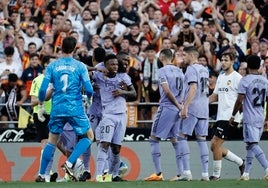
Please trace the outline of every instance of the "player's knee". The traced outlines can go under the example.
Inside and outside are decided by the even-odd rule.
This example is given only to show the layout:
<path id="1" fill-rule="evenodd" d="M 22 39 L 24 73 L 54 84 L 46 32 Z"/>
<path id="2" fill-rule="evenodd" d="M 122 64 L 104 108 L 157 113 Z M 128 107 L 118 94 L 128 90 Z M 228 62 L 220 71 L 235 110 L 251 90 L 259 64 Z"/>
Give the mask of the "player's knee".
<path id="1" fill-rule="evenodd" d="M 217 146 L 217 144 L 212 140 L 211 139 L 210 150 L 213 152 Z"/>
<path id="2" fill-rule="evenodd" d="M 252 143 L 247 143 L 246 148 L 246 150 L 250 150 L 257 144 L 259 143 L 254 142 Z"/>
<path id="3" fill-rule="evenodd" d="M 196 138 L 198 142 L 201 141 L 206 141 L 206 136 L 196 136 Z"/>
<path id="4" fill-rule="evenodd" d="M 86 133 L 88 138 L 92 141 L 94 140 L 94 134 L 92 129 L 89 129 L 87 133 Z"/>
<path id="5" fill-rule="evenodd" d="M 177 136 L 177 139 L 178 141 L 187 140 L 188 138 L 186 135 L 180 134 Z"/>
<path id="6" fill-rule="evenodd" d="M 174 138 L 171 138 L 170 141 L 173 145 L 174 144 L 178 142 L 178 140 L 175 136 Z"/>
<path id="7" fill-rule="evenodd" d="M 112 144 L 111 147 L 112 153 L 116 155 L 118 155 L 120 153 L 121 147 L 122 146 L 118 145 Z"/>
<path id="8" fill-rule="evenodd" d="M 88 138 L 87 134 L 82 134 L 84 135 L 78 135 L 78 140 L 85 138 Z"/>
<path id="9" fill-rule="evenodd" d="M 104 150 L 108 150 L 110 146 L 110 143 L 108 142 L 100 142 L 99 145 L 100 143 L 100 147 L 106 149 Z"/>
<path id="10" fill-rule="evenodd" d="M 160 138 L 157 137 L 153 135 L 151 135 L 149 139 L 150 144 L 152 142 L 159 142 Z"/>

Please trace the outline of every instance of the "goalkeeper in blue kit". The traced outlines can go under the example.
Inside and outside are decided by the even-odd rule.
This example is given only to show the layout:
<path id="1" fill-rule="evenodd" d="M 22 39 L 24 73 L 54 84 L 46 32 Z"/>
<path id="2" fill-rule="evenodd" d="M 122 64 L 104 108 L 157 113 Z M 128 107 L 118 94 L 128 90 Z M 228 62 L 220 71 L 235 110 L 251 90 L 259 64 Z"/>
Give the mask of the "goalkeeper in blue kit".
<path id="1" fill-rule="evenodd" d="M 72 126 L 79 139 L 72 153 L 67 160 L 62 166 L 63 170 L 72 178 L 76 180 L 73 170 L 74 165 L 78 157 L 85 152 L 85 151 L 91 144 L 94 138 L 93 132 L 86 114 L 83 107 L 82 94 L 82 87 L 84 88 L 85 92 L 89 99 L 92 97 L 93 90 L 86 66 L 82 63 L 72 58 L 73 52 L 77 43 L 76 39 L 72 37 L 67 37 L 63 39 L 62 47 L 63 57 L 49 64 L 47 67 L 44 79 L 41 86 L 38 98 L 39 100 L 38 117 L 41 122 L 44 118 L 44 112 L 43 103 L 45 99 L 46 93 L 49 83 L 52 83 L 54 87 L 54 91 L 52 97 L 52 107 L 50 115 L 50 119 L 48 126 L 50 131 L 48 141 L 46 145 L 41 159 L 39 175 L 36 180 L 38 182 L 43 182 L 46 167 L 51 159 L 53 158 L 59 136 L 62 132 L 65 124 L 68 123 Z"/>

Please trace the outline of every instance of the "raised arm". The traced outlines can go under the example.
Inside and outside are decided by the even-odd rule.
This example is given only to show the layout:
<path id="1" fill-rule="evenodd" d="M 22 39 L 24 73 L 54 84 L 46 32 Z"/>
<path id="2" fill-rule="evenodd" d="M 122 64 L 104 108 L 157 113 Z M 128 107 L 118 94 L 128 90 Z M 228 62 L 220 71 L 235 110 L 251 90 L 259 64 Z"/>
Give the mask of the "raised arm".
<path id="1" fill-rule="evenodd" d="M 215 8 L 212 8 L 212 17 L 215 23 L 215 25 L 217 29 L 222 37 L 222 38 L 226 38 L 226 32 L 223 30 L 218 22 L 217 12 Z"/>

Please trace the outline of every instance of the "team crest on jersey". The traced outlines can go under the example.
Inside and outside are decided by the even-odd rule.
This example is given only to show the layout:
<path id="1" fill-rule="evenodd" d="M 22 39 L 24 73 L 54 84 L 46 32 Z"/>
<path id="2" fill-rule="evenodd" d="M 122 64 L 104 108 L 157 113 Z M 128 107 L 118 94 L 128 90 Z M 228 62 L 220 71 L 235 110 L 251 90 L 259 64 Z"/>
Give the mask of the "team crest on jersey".
<path id="1" fill-rule="evenodd" d="M 230 86 L 231 84 L 231 80 L 228 80 L 227 82 L 227 86 Z"/>

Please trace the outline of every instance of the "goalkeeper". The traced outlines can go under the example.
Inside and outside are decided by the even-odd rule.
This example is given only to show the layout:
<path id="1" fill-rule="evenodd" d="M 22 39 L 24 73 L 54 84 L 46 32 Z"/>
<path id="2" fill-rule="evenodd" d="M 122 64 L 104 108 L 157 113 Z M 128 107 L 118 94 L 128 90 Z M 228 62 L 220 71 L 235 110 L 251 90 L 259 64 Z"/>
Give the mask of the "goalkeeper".
<path id="1" fill-rule="evenodd" d="M 93 91 L 86 67 L 80 62 L 72 58 L 74 49 L 75 49 L 77 42 L 75 38 L 71 37 L 67 37 L 63 39 L 62 46 L 63 56 L 55 61 L 48 65 L 38 96 L 39 103 L 38 108 L 38 118 L 41 122 L 45 120 L 43 113 L 45 112 L 43 104 L 46 97 L 46 93 L 49 83 L 53 83 L 54 89 L 52 99 L 52 107 L 50 116 L 50 120 L 48 124 L 49 130 L 49 135 L 48 142 L 45 146 L 40 165 L 39 175 L 35 181 L 44 182 L 45 170 L 47 168 L 49 161 L 53 158 L 59 134 L 61 134 L 64 126 L 67 122 L 70 123 L 79 139 L 78 143 L 76 144 L 72 153 L 65 163 L 61 166 L 63 170 L 70 175 L 70 177 L 76 180 L 73 169 L 75 163 L 77 159 L 91 144 L 94 138 L 93 132 L 87 117 L 82 106 L 82 98 L 81 89 L 83 85 L 87 95 L 90 99 Z"/>

